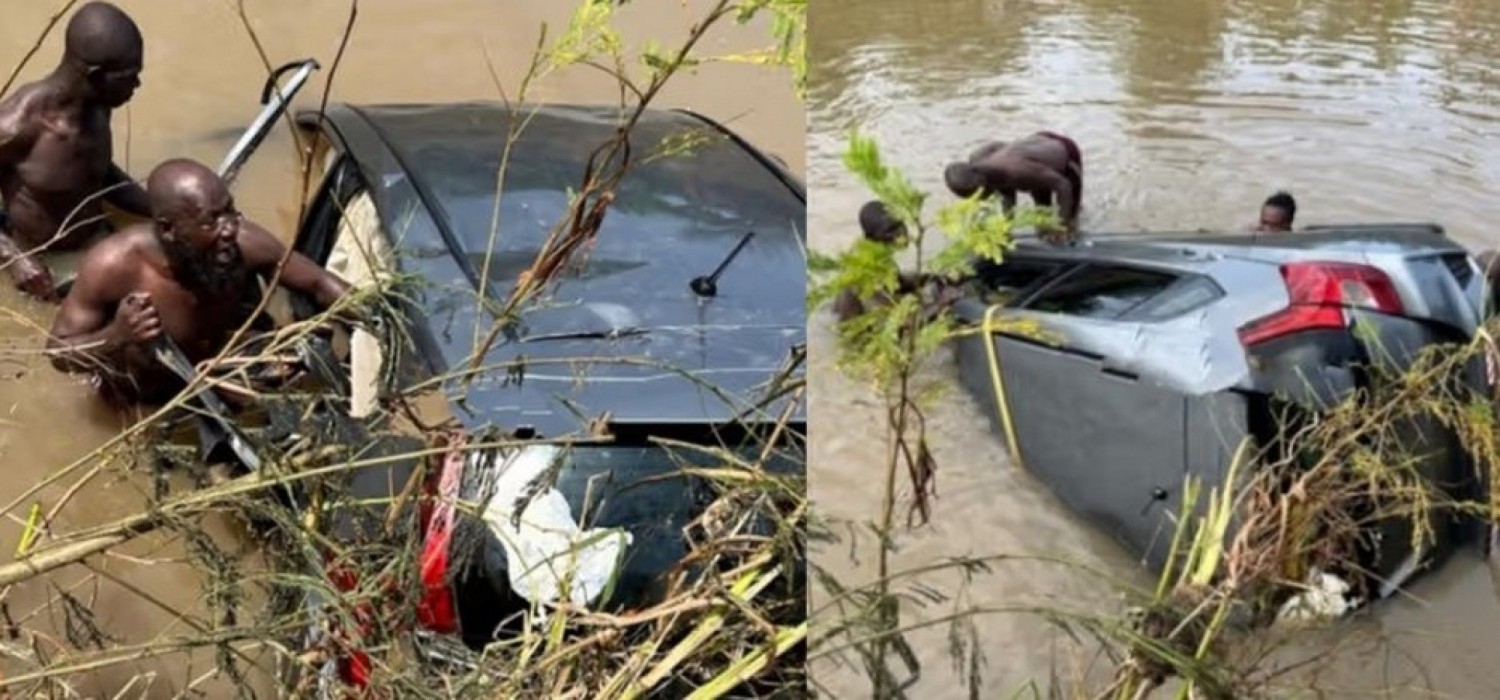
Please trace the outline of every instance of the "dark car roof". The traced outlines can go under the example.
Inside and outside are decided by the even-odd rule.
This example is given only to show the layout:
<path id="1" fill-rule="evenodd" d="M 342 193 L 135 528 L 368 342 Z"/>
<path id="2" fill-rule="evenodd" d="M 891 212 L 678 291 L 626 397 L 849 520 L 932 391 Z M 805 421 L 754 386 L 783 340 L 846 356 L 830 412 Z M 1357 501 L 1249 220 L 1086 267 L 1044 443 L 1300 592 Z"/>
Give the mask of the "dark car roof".
<path id="1" fill-rule="evenodd" d="M 550 297 L 527 311 L 515 336 L 503 338 L 485 359 L 486 366 L 524 358 L 528 366 L 519 386 L 496 372 L 481 377 L 464 403 L 476 422 L 534 426 L 551 435 L 578 427 L 580 416 L 610 412 L 616 419 L 675 423 L 722 420 L 738 412 L 724 404 L 726 395 L 742 403 L 751 399 L 805 337 L 805 201 L 802 186 L 784 169 L 721 126 L 695 114 L 674 110 L 647 110 L 632 133 L 632 152 L 638 163 L 619 188 L 583 270 L 566 278 Z M 617 131 L 621 111 L 608 106 L 523 106 L 524 130 L 510 151 L 493 248 L 497 175 L 514 118 L 502 103 L 474 102 L 436 105 L 331 106 L 322 123 L 340 150 L 353 156 L 399 252 L 403 271 L 419 274 L 437 286 L 420 294 L 416 305 L 436 368 L 461 367 L 492 322 L 478 313 L 478 288 L 492 301 L 504 298 L 569 204 L 594 150 Z M 719 296 L 702 301 L 688 289 L 691 278 L 711 273 L 749 230 L 756 234 L 719 280 Z M 567 337 L 631 327 L 647 331 L 614 339 Z M 555 363 L 574 358 L 598 359 L 585 370 Z M 665 367 L 608 360 L 644 357 Z"/>

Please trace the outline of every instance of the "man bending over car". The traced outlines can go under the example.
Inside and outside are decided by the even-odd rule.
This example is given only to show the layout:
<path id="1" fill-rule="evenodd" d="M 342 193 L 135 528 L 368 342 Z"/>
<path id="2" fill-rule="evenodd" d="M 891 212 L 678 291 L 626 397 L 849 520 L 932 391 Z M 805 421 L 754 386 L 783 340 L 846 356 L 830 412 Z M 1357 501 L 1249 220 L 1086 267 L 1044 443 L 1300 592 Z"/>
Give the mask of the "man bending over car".
<path id="1" fill-rule="evenodd" d="M 216 356 L 262 300 L 257 277 L 271 279 L 286 250 L 272 234 L 240 215 L 224 182 L 209 168 L 192 160 L 174 159 L 159 165 L 148 178 L 147 189 L 153 220 L 123 229 L 99 242 L 82 261 L 75 284 L 63 302 L 47 343 L 54 366 L 63 371 L 94 374 L 106 399 L 162 404 L 184 388 L 180 380 L 155 361 L 150 345 L 163 335 L 174 341 L 194 364 Z M 347 292 L 348 286 L 301 254 L 291 253 L 279 277 L 280 285 L 311 297 L 321 309 L 327 309 Z"/>

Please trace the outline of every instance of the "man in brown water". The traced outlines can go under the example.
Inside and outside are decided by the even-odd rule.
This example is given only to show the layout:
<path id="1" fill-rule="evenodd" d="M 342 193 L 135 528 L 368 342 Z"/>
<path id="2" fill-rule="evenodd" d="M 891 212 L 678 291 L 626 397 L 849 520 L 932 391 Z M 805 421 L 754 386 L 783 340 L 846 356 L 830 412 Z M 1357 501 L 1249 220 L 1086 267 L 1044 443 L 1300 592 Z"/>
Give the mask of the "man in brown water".
<path id="1" fill-rule="evenodd" d="M 0 103 L 0 192 L 4 199 L 4 211 L 0 213 L 0 264 L 22 291 L 39 298 L 52 298 L 56 291 L 50 270 L 34 256 L 42 250 L 80 250 L 106 230 L 100 198 L 133 215 L 149 216 L 149 202 L 143 189 L 112 161 L 111 113 L 128 102 L 140 84 L 143 55 L 143 40 L 137 25 L 121 9 L 104 2 L 90 2 L 77 11 L 66 27 L 64 58 L 48 77 L 23 86 Z"/>
<path id="2" fill-rule="evenodd" d="M 917 294 L 923 306 L 923 321 L 931 321 L 958 299 L 958 292 L 948 281 L 935 275 L 920 276 L 910 273 L 899 273 L 895 295 Z M 908 234 L 905 224 L 890 214 L 881 201 L 869 201 L 859 210 L 859 222 L 865 239 L 878 244 L 904 248 Z M 851 289 L 844 289 L 833 302 L 832 310 L 841 323 L 862 314 L 871 309 L 890 304 L 892 300 L 891 295 L 881 294 L 870 300 L 863 300 Z"/>
<path id="3" fill-rule="evenodd" d="M 1056 197 L 1057 210 L 1067 234 L 1074 235 L 1083 186 L 1081 150 L 1071 138 L 1049 131 L 1042 131 L 1012 142 L 993 142 L 976 149 L 965 162 L 950 163 L 945 169 L 944 178 L 949 189 L 958 196 L 966 198 L 981 190 L 987 196 L 1000 195 L 1003 209 L 1008 214 L 1014 210 L 1018 192 L 1028 192 L 1037 207 L 1052 206 Z"/>
<path id="4" fill-rule="evenodd" d="M 154 221 L 128 227 L 95 244 L 82 262 L 74 288 L 63 301 L 47 346 L 55 366 L 62 371 L 95 373 L 107 398 L 163 403 L 183 388 L 180 381 L 155 362 L 150 346 L 163 333 L 181 347 L 190 362 L 198 363 L 216 356 L 262 300 L 256 275 L 270 281 L 286 250 L 274 236 L 238 213 L 225 183 L 208 166 L 180 158 L 158 165 L 146 183 Z M 307 295 L 325 310 L 346 293 L 349 286 L 299 253 L 292 253 L 280 273 L 280 285 Z"/>
<path id="5" fill-rule="evenodd" d="M 1274 233 L 1291 232 L 1297 208 L 1295 200 L 1289 192 L 1279 191 L 1269 197 L 1263 202 L 1256 231 Z"/>

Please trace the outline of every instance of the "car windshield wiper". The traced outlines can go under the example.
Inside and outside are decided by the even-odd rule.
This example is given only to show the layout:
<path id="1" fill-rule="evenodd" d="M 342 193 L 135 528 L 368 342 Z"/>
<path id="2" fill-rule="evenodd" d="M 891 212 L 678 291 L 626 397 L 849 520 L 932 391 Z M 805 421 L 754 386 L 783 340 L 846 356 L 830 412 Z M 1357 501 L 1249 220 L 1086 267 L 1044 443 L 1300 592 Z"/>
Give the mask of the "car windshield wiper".
<path id="1" fill-rule="evenodd" d="M 553 340 L 582 339 L 594 339 L 609 340 L 631 336 L 643 335 L 649 332 L 646 328 L 630 327 L 605 330 L 587 331 L 564 331 L 523 336 L 518 342 L 533 342 Z"/>
<path id="2" fill-rule="evenodd" d="M 714 297 L 717 293 L 717 280 L 755 234 L 755 231 L 748 231 L 736 246 L 710 275 L 697 277 L 691 280 L 689 285 L 693 292 L 701 297 Z"/>

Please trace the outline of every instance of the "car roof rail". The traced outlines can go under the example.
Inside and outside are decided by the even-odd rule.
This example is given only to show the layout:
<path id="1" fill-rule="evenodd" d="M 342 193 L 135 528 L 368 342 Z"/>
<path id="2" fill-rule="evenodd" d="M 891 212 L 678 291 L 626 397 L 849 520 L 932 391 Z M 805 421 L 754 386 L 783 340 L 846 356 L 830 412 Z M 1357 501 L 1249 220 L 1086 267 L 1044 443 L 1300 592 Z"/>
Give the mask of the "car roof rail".
<path id="1" fill-rule="evenodd" d="M 1445 229 L 1442 225 L 1432 222 L 1388 222 L 1386 223 L 1349 224 L 1321 224 L 1306 226 L 1300 230 L 1305 231 L 1389 232 L 1393 233 L 1412 232 L 1422 232 L 1440 235 L 1446 235 Z"/>

